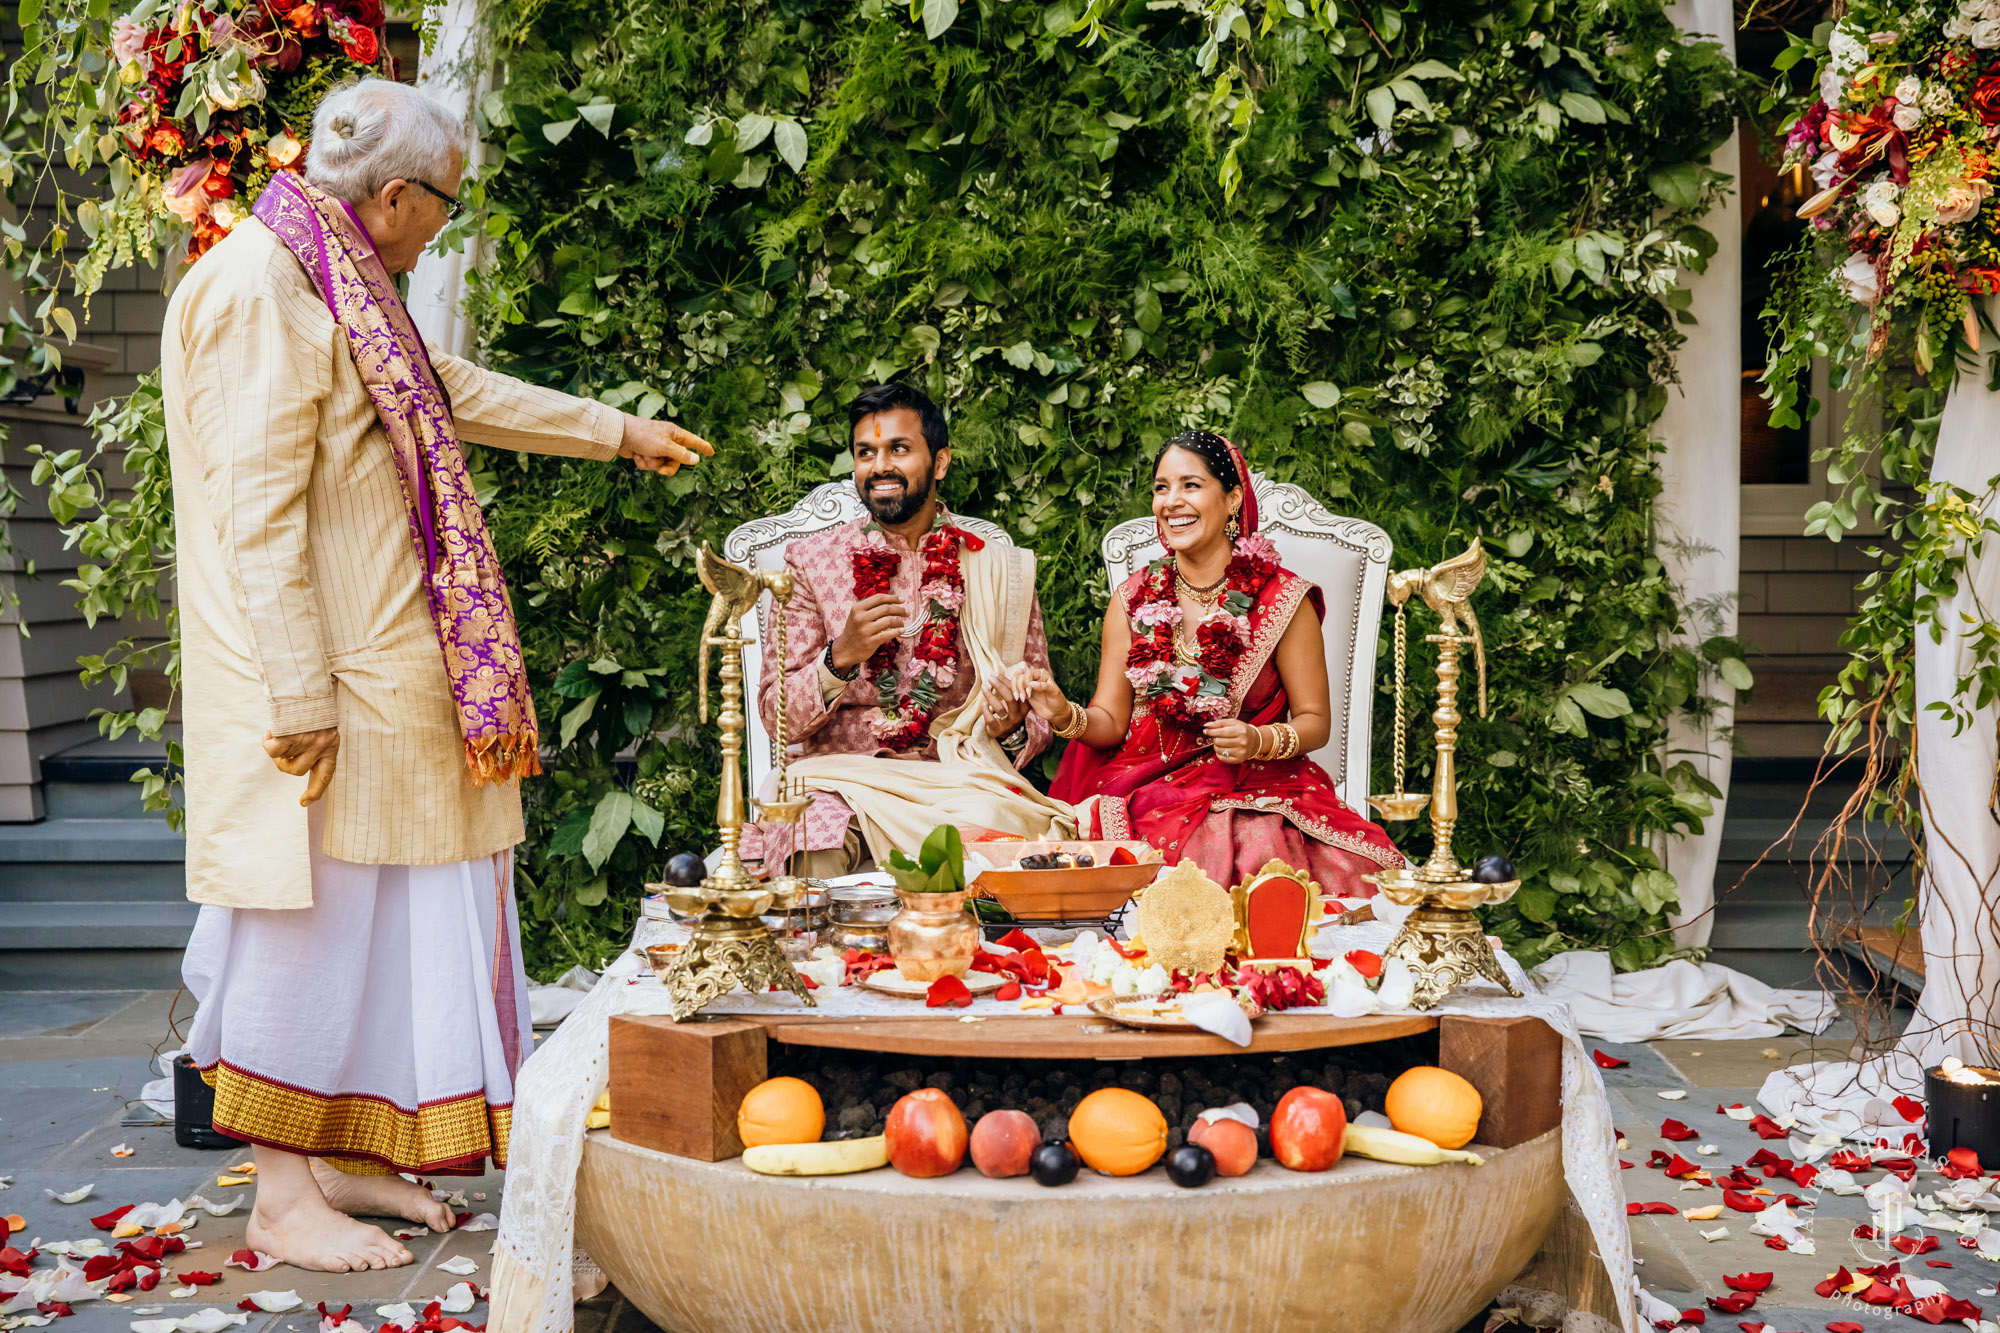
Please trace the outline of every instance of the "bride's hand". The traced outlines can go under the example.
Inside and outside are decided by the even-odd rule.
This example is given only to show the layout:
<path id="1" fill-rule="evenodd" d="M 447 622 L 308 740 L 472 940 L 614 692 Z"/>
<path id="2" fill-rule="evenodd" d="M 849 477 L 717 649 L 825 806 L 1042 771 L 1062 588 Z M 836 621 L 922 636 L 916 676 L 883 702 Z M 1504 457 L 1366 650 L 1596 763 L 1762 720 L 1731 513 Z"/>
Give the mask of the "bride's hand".
<path id="1" fill-rule="evenodd" d="M 1027 673 L 1024 684 L 1027 701 L 1038 717 L 1052 724 L 1062 724 L 1070 721 L 1070 702 L 1059 688 L 1048 670 L 1041 668 L 1030 668 Z"/>
<path id="2" fill-rule="evenodd" d="M 1239 763 L 1247 761 L 1258 747 L 1259 737 L 1255 729 L 1236 718 L 1212 720 L 1204 725 L 1204 733 L 1211 741 L 1217 758 L 1227 763 Z"/>

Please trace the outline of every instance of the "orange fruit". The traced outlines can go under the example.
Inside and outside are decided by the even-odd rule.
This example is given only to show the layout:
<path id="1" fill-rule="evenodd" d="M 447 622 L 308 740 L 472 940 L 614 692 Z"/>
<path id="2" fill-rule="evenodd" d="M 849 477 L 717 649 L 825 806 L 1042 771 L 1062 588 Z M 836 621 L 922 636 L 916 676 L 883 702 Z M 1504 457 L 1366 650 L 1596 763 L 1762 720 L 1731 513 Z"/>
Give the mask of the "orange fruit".
<path id="1" fill-rule="evenodd" d="M 1419 1065 L 1406 1071 L 1392 1083 L 1386 1095 L 1385 1112 L 1395 1130 L 1422 1137 L 1444 1149 L 1459 1149 L 1473 1139 L 1484 1107 L 1478 1090 L 1463 1077 L 1440 1068 Z"/>
<path id="2" fill-rule="evenodd" d="M 825 1116 L 822 1098 L 811 1085 L 793 1076 L 768 1079 L 752 1088 L 744 1097 L 739 1107 L 737 1121 L 739 1136 L 745 1147 L 810 1143 L 819 1142 L 824 1128 Z"/>
<path id="3" fill-rule="evenodd" d="M 1131 1176 L 1149 1169 L 1166 1151 L 1168 1128 L 1164 1115 L 1147 1097 L 1128 1089 L 1106 1088 L 1085 1096 L 1069 1117 L 1068 1139 L 1086 1165 L 1101 1173 L 1114 1176 Z"/>

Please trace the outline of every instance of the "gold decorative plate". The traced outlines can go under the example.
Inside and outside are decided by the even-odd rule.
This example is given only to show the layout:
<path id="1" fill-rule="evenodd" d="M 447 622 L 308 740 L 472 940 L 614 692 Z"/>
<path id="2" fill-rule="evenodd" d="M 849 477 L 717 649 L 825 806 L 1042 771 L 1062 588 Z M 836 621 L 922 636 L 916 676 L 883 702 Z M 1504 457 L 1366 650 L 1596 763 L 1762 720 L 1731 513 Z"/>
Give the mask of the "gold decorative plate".
<path id="1" fill-rule="evenodd" d="M 892 967 L 871 974 L 862 980 L 863 985 L 882 993 L 905 998 L 925 999 L 932 983 L 911 981 Z M 983 972 L 968 972 L 961 979 L 975 997 L 997 990 L 1011 978 L 1002 974 Z"/>

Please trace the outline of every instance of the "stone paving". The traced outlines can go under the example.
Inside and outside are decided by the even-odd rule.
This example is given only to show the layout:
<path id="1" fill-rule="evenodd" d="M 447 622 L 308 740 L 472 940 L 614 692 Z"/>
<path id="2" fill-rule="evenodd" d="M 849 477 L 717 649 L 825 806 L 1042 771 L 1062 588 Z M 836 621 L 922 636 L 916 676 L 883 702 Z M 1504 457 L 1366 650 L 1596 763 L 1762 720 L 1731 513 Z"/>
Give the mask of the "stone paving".
<path id="1" fill-rule="evenodd" d="M 88 1219 L 124 1203 L 161 1202 L 198 1193 L 217 1201 L 256 1186 L 218 1187 L 215 1179 L 248 1152 L 183 1150 L 138 1098 L 156 1051 L 179 1045 L 167 1025 L 176 992 L 160 989 L 74 989 L 10 989 L 0 966 L 0 1176 L 12 1175 L 12 1187 L 0 1192 L 0 1212 L 26 1218 L 25 1240 L 97 1237 Z M 1810 1257 L 1767 1249 L 1748 1229 L 1752 1216 L 1730 1213 L 1708 1224 L 1653 1214 L 1630 1219 L 1642 1284 L 1678 1308 L 1699 1308 L 1708 1296 L 1727 1296 L 1724 1274 L 1773 1272 L 1772 1288 L 1741 1316 L 1707 1312 L 1707 1328 L 1764 1327 L 1770 1333 L 1816 1333 L 1833 1320 L 1852 1320 L 1867 1329 L 1925 1326 L 1882 1309 L 1820 1300 L 1811 1287 L 1835 1269 L 1900 1260 L 1906 1273 L 1938 1280 L 1994 1317 L 1996 1267 L 1944 1235 L 1940 1249 L 1913 1260 L 1851 1234 L 1868 1216 L 1863 1199 L 1792 1190 L 1819 1205 L 1802 1211 L 1819 1252 Z M 1747 1125 L 1716 1113 L 1717 1104 L 1751 1104 L 1765 1074 L 1797 1059 L 1844 1056 L 1846 1040 L 1837 1034 L 1815 1040 L 1795 1035 L 1749 1042 L 1670 1042 L 1597 1048 L 1631 1063 L 1603 1075 L 1634 1167 L 1622 1174 L 1629 1198 L 1687 1208 L 1721 1201 L 1717 1188 L 1686 1190 L 1645 1165 L 1650 1150 L 1665 1147 L 1724 1175 L 1765 1145 Z M 319 1320 L 315 1304 L 348 1305 L 369 1330 L 383 1322 L 375 1307 L 405 1301 L 419 1307 L 461 1280 L 487 1285 L 494 1233 L 462 1233 L 411 1240 L 416 1264 L 382 1272 L 333 1275 L 282 1267 L 258 1275 L 222 1266 L 231 1251 L 243 1247 L 248 1205 L 224 1218 L 200 1216 L 170 1272 L 199 1268 L 224 1274 L 196 1300 L 172 1301 L 167 1283 L 126 1303 L 90 1301 L 55 1327 L 55 1333 L 127 1333 L 134 1320 L 182 1317 L 211 1306 L 234 1313 L 237 1301 L 250 1291 L 297 1291 L 304 1304 L 289 1315 L 251 1314 L 244 1333 L 313 1333 Z M 612 1292 L 578 1309 L 577 1333 L 651 1333 L 653 1325 Z M 468 1210 L 498 1212 L 504 1179 L 491 1175 L 434 1182 L 488 1195 Z M 1660 1137 L 1660 1124 L 1671 1116 L 1698 1131 L 1696 1140 L 1673 1144 Z M 479 1265 L 466 1279 L 438 1270 L 438 1264 L 461 1255 Z M 65 1207 L 48 1194 L 93 1184 L 89 1200 Z M 1727 1225 L 1729 1238 L 1705 1243 L 1697 1232 Z M 484 1303 L 457 1317 L 477 1325 L 487 1318 Z M 183 993 L 177 1006 L 183 1029 L 192 1007 Z M 1660 1090 L 1687 1089 L 1684 1100 L 1662 1100 Z M 1714 1144 L 1718 1154 L 1697 1157 L 1696 1144 Z M 1935 1174 L 1923 1173 L 1915 1184 L 1936 1187 Z M 120 1143 L 134 1150 L 130 1158 L 111 1155 Z"/>

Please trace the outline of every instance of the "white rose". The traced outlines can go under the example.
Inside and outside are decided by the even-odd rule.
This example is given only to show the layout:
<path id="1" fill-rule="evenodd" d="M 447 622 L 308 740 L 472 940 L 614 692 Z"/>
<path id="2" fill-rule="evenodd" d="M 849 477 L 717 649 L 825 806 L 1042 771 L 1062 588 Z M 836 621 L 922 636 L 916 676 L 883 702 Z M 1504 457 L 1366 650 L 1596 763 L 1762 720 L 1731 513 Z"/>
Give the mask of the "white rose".
<path id="1" fill-rule="evenodd" d="M 1906 75 L 1896 84 L 1893 95 L 1901 103 L 1913 103 L 1918 100 L 1922 88 L 1921 81 L 1913 75 Z"/>
<path id="2" fill-rule="evenodd" d="M 1986 19 L 1976 24 L 1969 35 L 1970 43 L 1977 49 L 1993 49 L 2000 46 L 2000 19 Z"/>
<path id="3" fill-rule="evenodd" d="M 1865 211 L 1878 225 L 1886 228 L 1895 226 L 1901 216 L 1900 208 L 1892 203 L 1867 205 Z"/>
<path id="4" fill-rule="evenodd" d="M 1874 263 L 1866 254 L 1857 254 L 1851 256 L 1838 273 L 1838 278 L 1853 300 L 1872 304 L 1879 294 L 1878 274 Z"/>
<path id="5" fill-rule="evenodd" d="M 254 70 L 249 71 L 247 79 L 240 78 L 233 72 L 225 73 L 219 65 L 211 65 L 205 78 L 202 95 L 213 108 L 227 110 L 238 109 L 248 102 L 263 100 L 265 88 L 261 75 Z"/>
<path id="6" fill-rule="evenodd" d="M 1984 179 L 1954 184 L 1936 208 L 1936 218 L 1939 223 L 1949 225 L 1969 221 L 1978 214 L 1992 191 L 1992 185 Z"/>
<path id="7" fill-rule="evenodd" d="M 1892 115 L 1892 120 L 1898 129 L 1908 132 L 1916 129 L 1924 119 L 1923 113 L 1917 106 L 1903 104 L 1898 106 Z"/>
<path id="8" fill-rule="evenodd" d="M 225 231 L 230 230 L 240 221 L 244 215 L 235 201 L 230 199 L 218 199 L 211 205 L 210 214 L 216 225 Z"/>
<path id="9" fill-rule="evenodd" d="M 1863 43 L 1843 27 L 1835 30 L 1829 41 L 1829 52 L 1830 64 L 1844 73 L 1857 69 L 1866 60 L 1866 49 Z"/>
<path id="10" fill-rule="evenodd" d="M 1829 63 L 1823 68 L 1820 76 L 1819 91 L 1822 100 L 1830 107 L 1839 107 L 1845 86 L 1845 77 Z"/>

